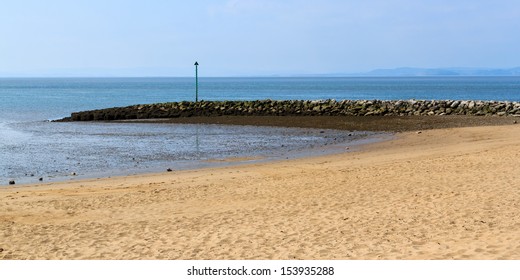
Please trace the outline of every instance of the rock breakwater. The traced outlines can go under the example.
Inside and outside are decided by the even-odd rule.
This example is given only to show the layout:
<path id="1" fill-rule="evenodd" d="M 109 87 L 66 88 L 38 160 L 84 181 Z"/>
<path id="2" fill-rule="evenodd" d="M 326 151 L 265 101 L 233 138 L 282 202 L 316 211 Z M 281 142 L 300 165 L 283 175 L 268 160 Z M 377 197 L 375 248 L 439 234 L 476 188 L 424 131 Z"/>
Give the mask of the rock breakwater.
<path id="1" fill-rule="evenodd" d="M 313 101 L 295 100 L 280 101 L 272 100 L 259 100 L 255 101 L 220 101 L 180 102 L 162 103 L 102 109 L 72 113 L 70 117 L 65 118 L 59 121 L 101 121 L 135 119 L 173 118 L 200 116 L 375 116 L 450 115 L 497 116 L 515 116 L 520 117 L 520 102 L 497 101 L 423 100 L 392 101 L 372 100 L 317 100 Z"/>

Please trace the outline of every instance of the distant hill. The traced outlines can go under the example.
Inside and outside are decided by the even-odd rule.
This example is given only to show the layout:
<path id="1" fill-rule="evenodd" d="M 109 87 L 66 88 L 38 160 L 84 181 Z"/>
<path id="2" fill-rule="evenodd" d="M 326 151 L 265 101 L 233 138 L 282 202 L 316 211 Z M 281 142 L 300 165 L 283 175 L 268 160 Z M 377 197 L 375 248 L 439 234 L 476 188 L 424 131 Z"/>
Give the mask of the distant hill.
<path id="1" fill-rule="evenodd" d="M 402 67 L 404 68 L 386 69 L 378 69 L 363 73 L 353 74 L 356 76 L 400 76 L 520 76 L 520 67 L 505 69 L 479 68 L 420 68 Z"/>

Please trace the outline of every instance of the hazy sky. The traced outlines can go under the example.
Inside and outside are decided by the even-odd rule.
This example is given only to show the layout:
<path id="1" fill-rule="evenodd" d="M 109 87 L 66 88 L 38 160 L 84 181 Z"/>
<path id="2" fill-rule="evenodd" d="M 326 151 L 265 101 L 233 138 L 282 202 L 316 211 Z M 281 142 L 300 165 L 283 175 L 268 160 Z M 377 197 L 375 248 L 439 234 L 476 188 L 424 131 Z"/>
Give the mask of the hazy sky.
<path id="1" fill-rule="evenodd" d="M 0 76 L 193 76 L 195 59 L 200 63 L 199 72 L 201 76 L 277 75 L 362 72 L 377 68 L 392 68 L 405 66 L 431 68 L 456 66 L 465 67 L 520 67 L 520 0 L 318 0 L 314 1 L 294 0 L 151 0 L 147 1 L 117 0 L 1 0 L 0 11 Z"/>

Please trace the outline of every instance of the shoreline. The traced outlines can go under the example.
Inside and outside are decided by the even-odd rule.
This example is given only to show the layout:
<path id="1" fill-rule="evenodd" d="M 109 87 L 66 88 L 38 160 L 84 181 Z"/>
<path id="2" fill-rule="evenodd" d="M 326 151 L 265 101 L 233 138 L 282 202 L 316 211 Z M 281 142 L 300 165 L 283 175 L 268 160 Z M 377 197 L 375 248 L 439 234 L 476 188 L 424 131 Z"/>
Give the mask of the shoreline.
<path id="1" fill-rule="evenodd" d="M 172 118 L 132 119 L 107 121 L 118 123 L 167 123 L 190 124 L 211 124 L 265 126 L 284 127 L 310 128 L 317 129 L 331 129 L 351 131 L 400 132 L 463 127 L 488 126 L 510 125 L 519 123 L 520 118 L 509 116 L 479 116 L 451 115 L 449 116 L 200 116 Z"/>
<path id="2" fill-rule="evenodd" d="M 308 129 L 329 129 L 345 131 L 361 131 L 391 133 L 446 128 L 516 124 L 518 118 L 510 116 L 474 116 L 452 115 L 450 116 L 222 116 L 200 117 L 187 117 L 164 119 L 142 119 L 130 120 L 96 121 L 94 122 L 107 123 L 190 124 L 206 124 L 252 126 L 285 127 Z M 101 179 L 114 176 L 122 176 L 136 174 L 147 174 L 160 172 L 169 168 L 176 170 L 185 170 L 216 167 L 223 165 L 244 164 L 232 159 L 223 161 L 216 158 L 212 160 L 195 160 L 191 163 L 184 161 L 177 164 L 166 164 L 162 166 L 148 167 L 143 169 L 133 168 L 126 171 L 119 169 L 115 169 L 115 173 L 99 171 L 83 174 L 75 170 L 58 176 L 53 174 L 48 178 L 43 177 L 46 182 L 74 181 L 94 178 Z M 320 148 L 330 152 L 316 152 L 316 147 L 298 151 L 286 152 L 284 156 L 272 154 L 253 155 L 265 158 L 256 162 L 281 160 L 285 158 L 298 158 L 304 156 L 320 156 L 326 154 L 344 152 L 338 148 L 331 151 L 331 147 L 326 145 Z M 17 185 L 25 185 L 40 184 L 37 177 L 13 178 Z M 351 148 L 358 145 L 346 142 L 333 144 L 332 146 L 344 145 Z M 1 186 L 9 186 L 5 180 Z M 251 155 L 242 155 L 246 157 Z"/>
<path id="3" fill-rule="evenodd" d="M 125 159 L 117 153 L 99 153 L 92 151 L 86 155 L 112 162 L 107 168 L 101 169 L 92 161 L 77 159 L 72 166 L 63 165 L 60 173 L 51 168 L 46 168 L 51 171 L 47 173 L 40 172 L 36 173 L 26 171 L 19 176 L 4 176 L 0 186 L 8 186 L 11 180 L 15 181 L 15 185 L 38 184 L 45 182 L 71 181 L 137 174 L 158 173 L 169 170 L 179 171 L 239 164 L 254 162 L 263 162 L 322 155 L 344 152 L 346 147 L 353 149 L 357 146 L 366 142 L 380 141 L 390 133 L 376 132 L 347 132 L 338 130 L 301 128 L 283 129 L 274 126 L 268 127 L 248 125 L 248 127 L 231 127 L 227 125 L 200 125 L 200 153 L 199 149 L 199 125 L 177 125 L 169 123 L 154 124 L 138 124 L 97 122 L 99 123 L 65 124 L 72 127 L 84 125 L 88 126 L 92 125 L 102 127 L 127 127 L 131 134 L 136 129 L 132 139 L 140 142 L 140 132 L 153 135 L 155 127 L 161 127 L 160 132 L 165 134 L 159 138 L 168 140 L 184 132 L 183 127 L 188 127 L 193 134 L 193 142 L 181 142 L 187 146 L 179 148 L 199 153 L 189 157 L 174 150 L 163 149 L 164 153 L 154 153 L 153 146 L 141 145 L 144 149 L 133 152 L 132 146 L 123 151 L 131 157 Z M 251 146 L 243 146 L 230 144 L 235 141 Z M 118 129 L 112 128 L 109 133 L 113 132 L 117 136 Z M 175 145 L 170 145 L 173 149 L 177 149 Z M 91 143 L 97 146 L 97 141 Z M 223 139 L 219 143 L 216 139 Z M 255 159 L 244 160 L 251 157 Z M 221 133 L 222 137 L 216 138 Z M 212 143 L 211 148 L 207 143 Z M 101 127 L 99 131 L 105 131 Z M 205 137 L 205 133 L 210 133 Z"/>
<path id="4" fill-rule="evenodd" d="M 504 126 L 498 125 L 426 130 L 419 134 L 411 131 L 397 134 L 397 139 L 368 145 L 356 152 L 273 162 L 145 175 L 0 188 L 0 225 L 4 233 L 0 259 L 516 259 L 520 258 L 520 221 L 518 215 L 519 194 L 516 187 L 520 177 L 516 169 L 520 162 L 520 126 Z"/>

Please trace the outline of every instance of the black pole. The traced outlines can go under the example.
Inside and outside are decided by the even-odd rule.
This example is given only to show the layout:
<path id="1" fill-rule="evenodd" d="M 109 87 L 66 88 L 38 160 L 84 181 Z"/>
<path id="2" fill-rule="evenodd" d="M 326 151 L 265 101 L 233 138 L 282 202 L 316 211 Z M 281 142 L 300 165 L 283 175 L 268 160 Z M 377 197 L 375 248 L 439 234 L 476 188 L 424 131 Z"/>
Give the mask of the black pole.
<path id="1" fill-rule="evenodd" d="M 195 65 L 196 78 L 195 76 L 196 80 L 196 97 L 195 95 L 196 99 L 195 102 L 198 102 L 198 64 L 199 66 L 198 62 L 195 62 L 194 66 Z"/>

